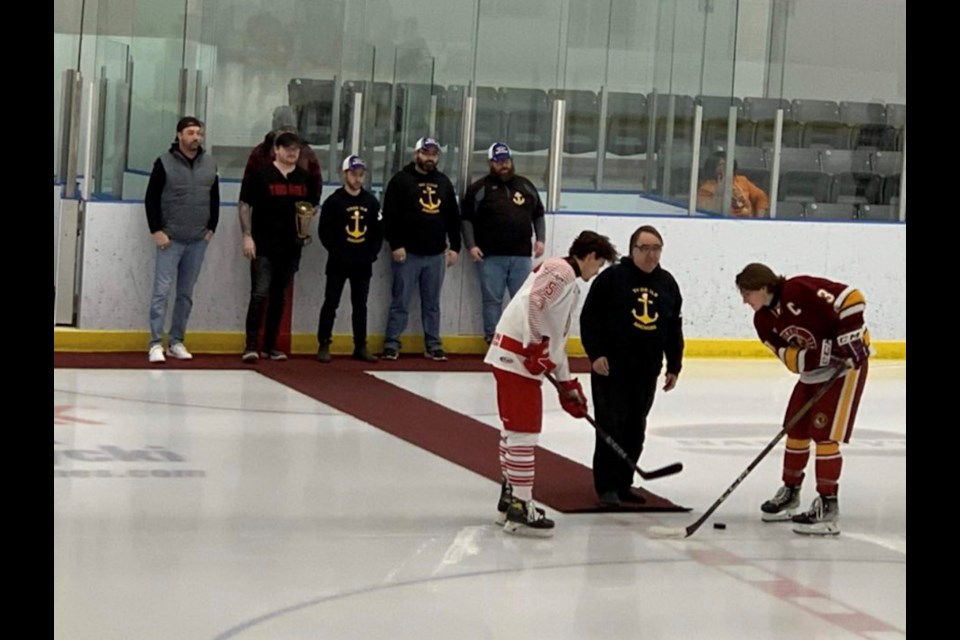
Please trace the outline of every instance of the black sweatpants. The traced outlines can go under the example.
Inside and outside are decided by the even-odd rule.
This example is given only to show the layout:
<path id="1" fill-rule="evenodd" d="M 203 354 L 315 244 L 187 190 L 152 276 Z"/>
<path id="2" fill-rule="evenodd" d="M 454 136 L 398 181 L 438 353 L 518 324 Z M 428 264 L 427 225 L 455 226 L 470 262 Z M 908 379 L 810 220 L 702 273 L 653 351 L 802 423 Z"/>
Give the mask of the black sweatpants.
<path id="1" fill-rule="evenodd" d="M 630 457 L 633 463 L 637 464 L 643 449 L 647 416 L 652 406 L 657 387 L 658 375 L 646 376 L 601 376 L 592 372 L 591 383 L 595 415 L 599 427 L 612 437 Z M 631 488 L 634 472 L 597 433 L 593 461 L 593 472 L 595 489 L 598 495 L 611 491 L 623 492 Z"/>

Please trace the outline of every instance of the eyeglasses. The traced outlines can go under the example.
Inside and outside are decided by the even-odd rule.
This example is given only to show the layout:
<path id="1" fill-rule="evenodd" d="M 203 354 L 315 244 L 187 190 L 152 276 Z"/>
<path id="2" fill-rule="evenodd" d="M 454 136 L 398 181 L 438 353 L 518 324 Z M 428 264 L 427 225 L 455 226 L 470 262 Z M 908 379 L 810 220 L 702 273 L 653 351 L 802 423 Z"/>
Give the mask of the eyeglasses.
<path id="1" fill-rule="evenodd" d="M 658 254 L 662 253 L 663 245 L 634 245 L 634 248 L 638 249 L 641 253 L 648 254 Z"/>

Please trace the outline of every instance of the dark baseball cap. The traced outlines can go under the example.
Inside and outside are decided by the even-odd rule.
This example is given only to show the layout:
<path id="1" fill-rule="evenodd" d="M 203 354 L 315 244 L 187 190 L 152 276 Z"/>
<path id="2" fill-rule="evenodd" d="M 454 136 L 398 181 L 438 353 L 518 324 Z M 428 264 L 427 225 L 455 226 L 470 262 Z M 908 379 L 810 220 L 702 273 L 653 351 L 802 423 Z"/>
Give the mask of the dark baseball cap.
<path id="1" fill-rule="evenodd" d="M 505 143 L 499 142 L 495 142 L 488 148 L 488 159 L 492 161 L 499 162 L 512 159 L 511 149 Z"/>
<path id="2" fill-rule="evenodd" d="M 182 118 L 178 121 L 176 130 L 178 133 L 189 127 L 198 127 L 202 128 L 204 126 L 202 122 L 195 117 L 191 116 L 187 116 Z"/>

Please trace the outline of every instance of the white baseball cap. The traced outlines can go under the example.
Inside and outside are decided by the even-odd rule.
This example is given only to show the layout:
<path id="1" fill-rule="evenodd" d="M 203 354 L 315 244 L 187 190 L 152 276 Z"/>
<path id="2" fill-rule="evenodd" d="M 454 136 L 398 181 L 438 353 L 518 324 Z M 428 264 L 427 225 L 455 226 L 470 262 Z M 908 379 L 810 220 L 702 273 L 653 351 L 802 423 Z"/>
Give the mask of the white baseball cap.
<path id="1" fill-rule="evenodd" d="M 363 159 L 356 155 L 351 155 L 344 159 L 341 169 L 344 171 L 365 170 L 367 166 Z"/>
<path id="2" fill-rule="evenodd" d="M 430 137 L 421 137 L 417 142 L 415 146 L 415 151 L 418 151 L 430 148 L 435 148 L 439 153 L 440 149 L 440 145 L 438 141 L 434 138 Z"/>

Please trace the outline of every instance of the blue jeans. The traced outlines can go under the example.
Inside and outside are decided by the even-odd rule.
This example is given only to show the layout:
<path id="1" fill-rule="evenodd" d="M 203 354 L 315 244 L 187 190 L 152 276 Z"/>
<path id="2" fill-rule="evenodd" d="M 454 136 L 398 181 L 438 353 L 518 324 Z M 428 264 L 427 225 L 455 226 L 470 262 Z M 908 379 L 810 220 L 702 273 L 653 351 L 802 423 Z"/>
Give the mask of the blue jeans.
<path id="1" fill-rule="evenodd" d="M 529 257 L 517 256 L 485 256 L 481 262 L 477 263 L 482 295 L 482 311 L 484 336 L 487 342 L 491 341 L 502 313 L 504 293 L 508 290 L 511 298 L 515 295 L 531 272 L 533 260 Z"/>
<path id="2" fill-rule="evenodd" d="M 176 280 L 176 294 L 171 327 L 169 333 L 169 344 L 183 343 L 187 324 L 193 305 L 192 295 L 194 287 L 199 276 L 208 242 L 202 239 L 191 242 L 181 242 L 173 240 L 166 249 L 156 248 L 155 273 L 149 316 L 150 332 L 150 347 L 162 344 L 164 323 L 169 295 L 175 277 Z"/>
<path id="3" fill-rule="evenodd" d="M 442 348 L 440 337 L 440 293 L 446 269 L 444 253 L 433 256 L 408 254 L 404 263 L 392 262 L 392 298 L 389 312 L 384 348 L 400 350 L 400 337 L 406 328 L 409 314 L 408 309 L 415 287 L 419 288 L 421 303 L 421 315 L 425 340 L 425 346 L 428 351 Z"/>

